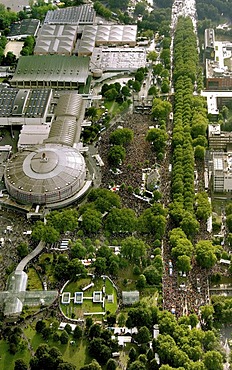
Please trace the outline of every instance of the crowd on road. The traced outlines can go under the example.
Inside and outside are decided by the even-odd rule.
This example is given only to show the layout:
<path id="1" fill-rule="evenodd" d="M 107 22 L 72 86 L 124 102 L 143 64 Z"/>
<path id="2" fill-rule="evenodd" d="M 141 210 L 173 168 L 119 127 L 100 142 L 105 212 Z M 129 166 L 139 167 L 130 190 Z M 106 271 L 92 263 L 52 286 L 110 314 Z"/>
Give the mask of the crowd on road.
<path id="1" fill-rule="evenodd" d="M 108 188 L 112 185 L 121 185 L 120 194 L 124 207 L 132 208 L 139 214 L 144 209 L 148 207 L 147 203 L 134 197 L 132 193 L 137 189 L 141 189 L 142 179 L 142 169 L 154 166 L 155 164 L 155 155 L 151 143 L 146 141 L 146 134 L 150 125 L 151 127 L 154 123 L 149 115 L 137 114 L 128 113 L 118 122 L 117 122 L 107 130 L 101 138 L 101 142 L 99 146 L 99 153 L 105 165 L 102 169 L 102 187 Z M 121 173 L 116 175 L 111 172 L 107 157 L 110 146 L 109 139 L 110 134 L 119 126 L 132 129 L 134 133 L 134 139 L 126 148 L 126 159 L 120 166 Z"/>

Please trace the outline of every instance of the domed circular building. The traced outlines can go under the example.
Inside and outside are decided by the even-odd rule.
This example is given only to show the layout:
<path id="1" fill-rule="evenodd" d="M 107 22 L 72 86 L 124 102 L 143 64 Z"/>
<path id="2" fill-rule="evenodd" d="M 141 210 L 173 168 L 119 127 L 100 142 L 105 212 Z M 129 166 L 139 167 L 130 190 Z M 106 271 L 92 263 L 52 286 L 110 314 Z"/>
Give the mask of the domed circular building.
<path id="1" fill-rule="evenodd" d="M 21 203 L 40 204 L 47 204 L 59 202 L 71 197 L 79 191 L 84 186 L 86 175 L 86 168 L 85 161 L 81 153 L 77 150 L 71 147 L 63 146 L 55 144 L 46 144 L 36 148 L 34 147 L 15 154 L 9 161 L 5 169 L 5 184 L 8 191 L 11 196 Z"/>

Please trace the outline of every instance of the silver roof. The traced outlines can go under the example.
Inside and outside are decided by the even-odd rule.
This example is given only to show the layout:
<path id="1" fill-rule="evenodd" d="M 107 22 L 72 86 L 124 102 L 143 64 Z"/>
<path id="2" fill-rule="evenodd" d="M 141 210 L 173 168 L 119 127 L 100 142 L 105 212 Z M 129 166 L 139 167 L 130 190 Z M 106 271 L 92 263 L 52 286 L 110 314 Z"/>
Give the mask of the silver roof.
<path id="1" fill-rule="evenodd" d="M 57 9 L 53 11 L 52 10 L 47 12 L 44 23 L 55 24 L 80 24 L 78 23 L 85 24 L 89 24 L 93 23 L 95 19 L 96 13 L 92 6 L 86 4 L 80 6 Z"/>
<path id="2" fill-rule="evenodd" d="M 19 191 L 27 192 L 29 194 L 41 194 L 54 192 L 57 188 L 61 191 L 69 184 L 75 183 L 77 178 L 81 178 L 85 172 L 85 162 L 83 156 L 78 151 L 73 148 L 60 146 L 56 144 L 49 144 L 36 148 L 32 148 L 19 153 L 13 156 L 10 160 L 5 171 L 5 181 L 9 183 L 11 187 Z"/>

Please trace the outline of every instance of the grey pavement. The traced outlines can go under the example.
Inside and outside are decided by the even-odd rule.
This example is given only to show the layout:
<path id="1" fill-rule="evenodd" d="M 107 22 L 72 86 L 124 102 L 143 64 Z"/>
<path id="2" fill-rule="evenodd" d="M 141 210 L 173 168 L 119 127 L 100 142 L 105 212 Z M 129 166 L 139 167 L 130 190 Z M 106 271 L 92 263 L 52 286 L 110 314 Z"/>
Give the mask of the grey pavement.
<path id="1" fill-rule="evenodd" d="M 42 241 L 40 241 L 37 247 L 30 253 L 20 262 L 16 268 L 16 271 L 19 272 L 23 271 L 25 267 L 30 261 L 31 260 L 39 254 L 40 254 L 43 249 L 44 249 L 45 245 L 46 244 Z"/>

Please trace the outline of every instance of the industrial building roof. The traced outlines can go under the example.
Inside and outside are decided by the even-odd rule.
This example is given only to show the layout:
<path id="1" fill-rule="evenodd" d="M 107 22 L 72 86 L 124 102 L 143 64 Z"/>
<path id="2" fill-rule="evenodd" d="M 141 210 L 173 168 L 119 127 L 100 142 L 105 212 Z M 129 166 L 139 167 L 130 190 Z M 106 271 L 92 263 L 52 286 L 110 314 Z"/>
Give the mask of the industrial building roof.
<path id="1" fill-rule="evenodd" d="M 64 56 L 62 55 L 35 55 L 31 56 L 20 56 L 17 66 L 16 71 L 12 79 L 12 83 L 22 81 L 22 82 L 29 81 L 59 81 L 66 82 L 75 81 L 79 83 L 85 83 L 87 79 L 88 75 L 89 63 L 89 57 Z"/>
<path id="2" fill-rule="evenodd" d="M 134 71 L 141 67 L 146 67 L 146 52 L 145 48 L 122 48 L 98 47 L 100 48 L 95 48 L 91 57 L 91 64 L 90 69 L 92 70 L 97 68 L 103 71 L 112 71 L 116 70 L 121 71 Z"/>
<path id="3" fill-rule="evenodd" d="M 136 43 L 137 27 L 137 25 L 117 25 L 113 24 L 111 25 L 99 25 L 97 26 L 96 39 L 96 44 L 108 42 L 109 43 L 118 43 L 118 42 L 131 44 L 131 42 Z M 90 26 L 85 26 L 85 29 L 89 27 Z"/>
<path id="4" fill-rule="evenodd" d="M 18 116 L 33 117 L 43 117 L 44 114 L 47 107 L 48 102 L 50 98 L 51 90 L 46 89 L 42 90 L 32 90 L 22 89 L 22 90 L 14 88 L 4 88 L 0 90 L 0 117 Z"/>
<path id="5" fill-rule="evenodd" d="M 32 124 L 34 125 L 23 125 L 22 129 L 20 132 L 19 136 L 18 145 L 17 143 L 19 149 L 24 147 L 27 146 L 37 145 L 42 144 L 44 140 L 48 138 L 50 127 L 49 125 L 36 125 Z"/>
<path id="6" fill-rule="evenodd" d="M 95 19 L 96 13 L 92 6 L 86 4 L 81 6 L 58 9 L 57 9 L 53 11 L 51 10 L 47 12 L 44 23 L 47 24 L 91 24 L 93 23 Z"/>
<path id="7" fill-rule="evenodd" d="M 78 27 L 77 25 L 60 25 L 44 24 L 39 32 L 36 42 L 36 45 L 34 49 L 34 54 L 67 54 L 71 54 L 74 47 L 77 35 L 77 31 Z"/>
<path id="8" fill-rule="evenodd" d="M 137 25 L 122 25 L 108 24 L 104 25 L 101 24 L 97 25 L 84 25 L 82 35 L 78 49 L 78 53 L 79 55 L 92 53 L 94 49 L 95 45 L 110 44 L 127 44 L 135 46 L 136 42 L 137 29 Z"/>
<path id="9" fill-rule="evenodd" d="M 18 22 L 12 24 L 10 30 L 9 34 L 7 36 L 8 39 L 17 39 L 24 38 L 27 36 L 35 36 L 37 33 L 40 23 L 40 21 L 36 19 L 27 18 L 29 19 L 24 19 Z"/>

